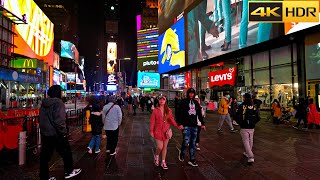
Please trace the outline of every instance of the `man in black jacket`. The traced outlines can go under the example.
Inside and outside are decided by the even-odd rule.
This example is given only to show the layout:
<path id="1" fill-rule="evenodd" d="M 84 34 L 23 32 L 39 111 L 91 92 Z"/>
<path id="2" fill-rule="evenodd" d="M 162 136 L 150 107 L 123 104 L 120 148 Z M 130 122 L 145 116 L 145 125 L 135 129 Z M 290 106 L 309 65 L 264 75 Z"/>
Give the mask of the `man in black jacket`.
<path id="1" fill-rule="evenodd" d="M 67 136 L 65 104 L 62 102 L 61 98 L 62 94 L 60 85 L 55 85 L 49 88 L 48 93 L 49 98 L 43 100 L 42 105 L 40 109 L 40 120 L 39 118 L 41 136 L 42 144 L 40 159 L 40 179 L 43 180 L 54 179 L 53 177 L 49 178 L 49 169 L 48 164 L 55 149 L 56 149 L 60 156 L 63 158 L 65 174 L 65 179 L 68 179 L 77 175 L 81 172 L 81 169 L 73 169 L 73 161 L 72 154 Z"/>
<path id="2" fill-rule="evenodd" d="M 195 91 L 193 88 L 189 88 L 187 92 L 187 98 L 182 100 L 181 101 L 179 107 L 179 115 L 177 121 L 178 125 L 182 125 L 184 127 L 183 132 L 183 140 L 180 151 L 179 152 L 179 157 L 178 157 L 180 161 L 184 161 L 184 154 L 185 156 L 187 146 L 189 145 L 190 160 L 189 160 L 188 164 L 194 167 L 198 166 L 198 165 L 195 160 L 195 143 L 197 136 L 198 126 L 201 125 L 201 126 L 205 131 L 205 124 L 202 116 L 201 109 L 201 108 L 198 102 L 194 100 L 195 95 Z"/>

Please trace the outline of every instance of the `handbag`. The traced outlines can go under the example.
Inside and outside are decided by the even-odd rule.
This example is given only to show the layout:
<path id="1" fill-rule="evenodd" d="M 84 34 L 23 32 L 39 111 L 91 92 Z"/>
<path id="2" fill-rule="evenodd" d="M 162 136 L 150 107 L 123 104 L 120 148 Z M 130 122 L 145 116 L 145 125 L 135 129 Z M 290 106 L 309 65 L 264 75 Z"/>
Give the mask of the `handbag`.
<path id="1" fill-rule="evenodd" d="M 166 130 L 165 134 L 167 139 L 171 139 L 173 134 L 172 131 L 172 129 L 170 128 L 167 130 Z"/>

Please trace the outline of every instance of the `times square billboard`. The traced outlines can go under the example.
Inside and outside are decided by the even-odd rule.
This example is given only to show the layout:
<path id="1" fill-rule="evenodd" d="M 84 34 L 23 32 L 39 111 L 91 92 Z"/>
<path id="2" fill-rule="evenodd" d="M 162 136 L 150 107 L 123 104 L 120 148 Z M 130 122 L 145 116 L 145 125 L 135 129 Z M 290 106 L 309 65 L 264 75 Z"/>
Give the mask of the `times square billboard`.
<path id="1" fill-rule="evenodd" d="M 1 6 L 5 9 L 9 11 L 21 19 L 25 20 L 26 24 L 14 24 L 13 31 L 16 35 L 11 42 L 18 46 L 14 49 L 14 53 L 32 58 L 43 60 L 49 64 L 49 65 L 53 65 L 54 54 L 53 50 L 54 34 L 54 24 L 50 20 L 44 13 L 37 5 L 33 0 L 5 0 L 1 2 Z M 12 16 L 7 17 L 12 19 Z"/>
<path id="2" fill-rule="evenodd" d="M 137 55 L 138 59 L 137 68 L 139 71 L 152 70 L 157 71 L 158 69 L 158 62 L 157 58 L 158 54 L 158 28 L 154 28 L 150 29 L 145 29 L 137 31 Z"/>

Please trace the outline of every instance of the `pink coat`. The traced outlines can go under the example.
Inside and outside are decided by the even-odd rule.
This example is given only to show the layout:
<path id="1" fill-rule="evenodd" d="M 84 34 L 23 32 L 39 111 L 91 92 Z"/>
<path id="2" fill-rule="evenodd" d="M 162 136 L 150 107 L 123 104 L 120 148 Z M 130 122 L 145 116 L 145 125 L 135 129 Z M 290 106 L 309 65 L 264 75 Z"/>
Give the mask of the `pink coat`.
<path id="1" fill-rule="evenodd" d="M 170 128 L 170 124 L 178 128 L 178 126 L 174 119 L 171 109 L 169 109 L 169 113 L 167 121 L 163 119 L 163 114 L 162 114 L 160 109 L 159 108 L 155 108 L 152 113 L 150 120 L 150 133 L 153 133 L 155 139 L 162 140 L 162 141 L 167 139 L 166 136 L 165 132 Z"/>
<path id="2" fill-rule="evenodd" d="M 318 112 L 316 107 L 315 104 L 309 104 L 308 106 L 309 110 L 308 117 L 307 115 L 308 120 L 308 124 L 312 123 L 318 125 L 320 125 L 320 117 L 319 112 Z"/>

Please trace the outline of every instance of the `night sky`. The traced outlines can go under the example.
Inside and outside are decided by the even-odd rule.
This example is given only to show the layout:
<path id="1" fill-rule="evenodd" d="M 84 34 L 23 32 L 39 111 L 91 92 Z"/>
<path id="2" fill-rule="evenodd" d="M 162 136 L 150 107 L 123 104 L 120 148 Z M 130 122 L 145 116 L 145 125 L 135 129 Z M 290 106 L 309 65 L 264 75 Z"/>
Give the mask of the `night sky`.
<path id="1" fill-rule="evenodd" d="M 106 71 L 106 49 L 107 39 L 105 36 L 104 0 L 95 0 L 95 4 L 80 0 L 79 5 L 79 19 L 78 26 L 80 39 L 78 48 L 80 55 L 85 57 L 86 60 L 85 65 L 86 65 L 85 69 L 87 84 L 92 85 L 94 81 L 101 75 L 106 81 L 105 72 L 101 72 L 101 69 L 96 68 L 97 65 L 102 66 L 103 71 Z M 137 0 L 130 0 L 130 4 L 127 0 L 120 0 L 120 15 L 118 43 L 118 58 L 130 57 L 133 61 L 129 62 L 124 62 L 120 65 L 122 70 L 127 70 L 127 82 L 132 82 L 134 86 L 136 83 L 136 67 L 136 60 L 136 24 L 135 19 L 136 15 L 139 10 Z M 100 48 L 100 60 L 96 55 Z"/>

